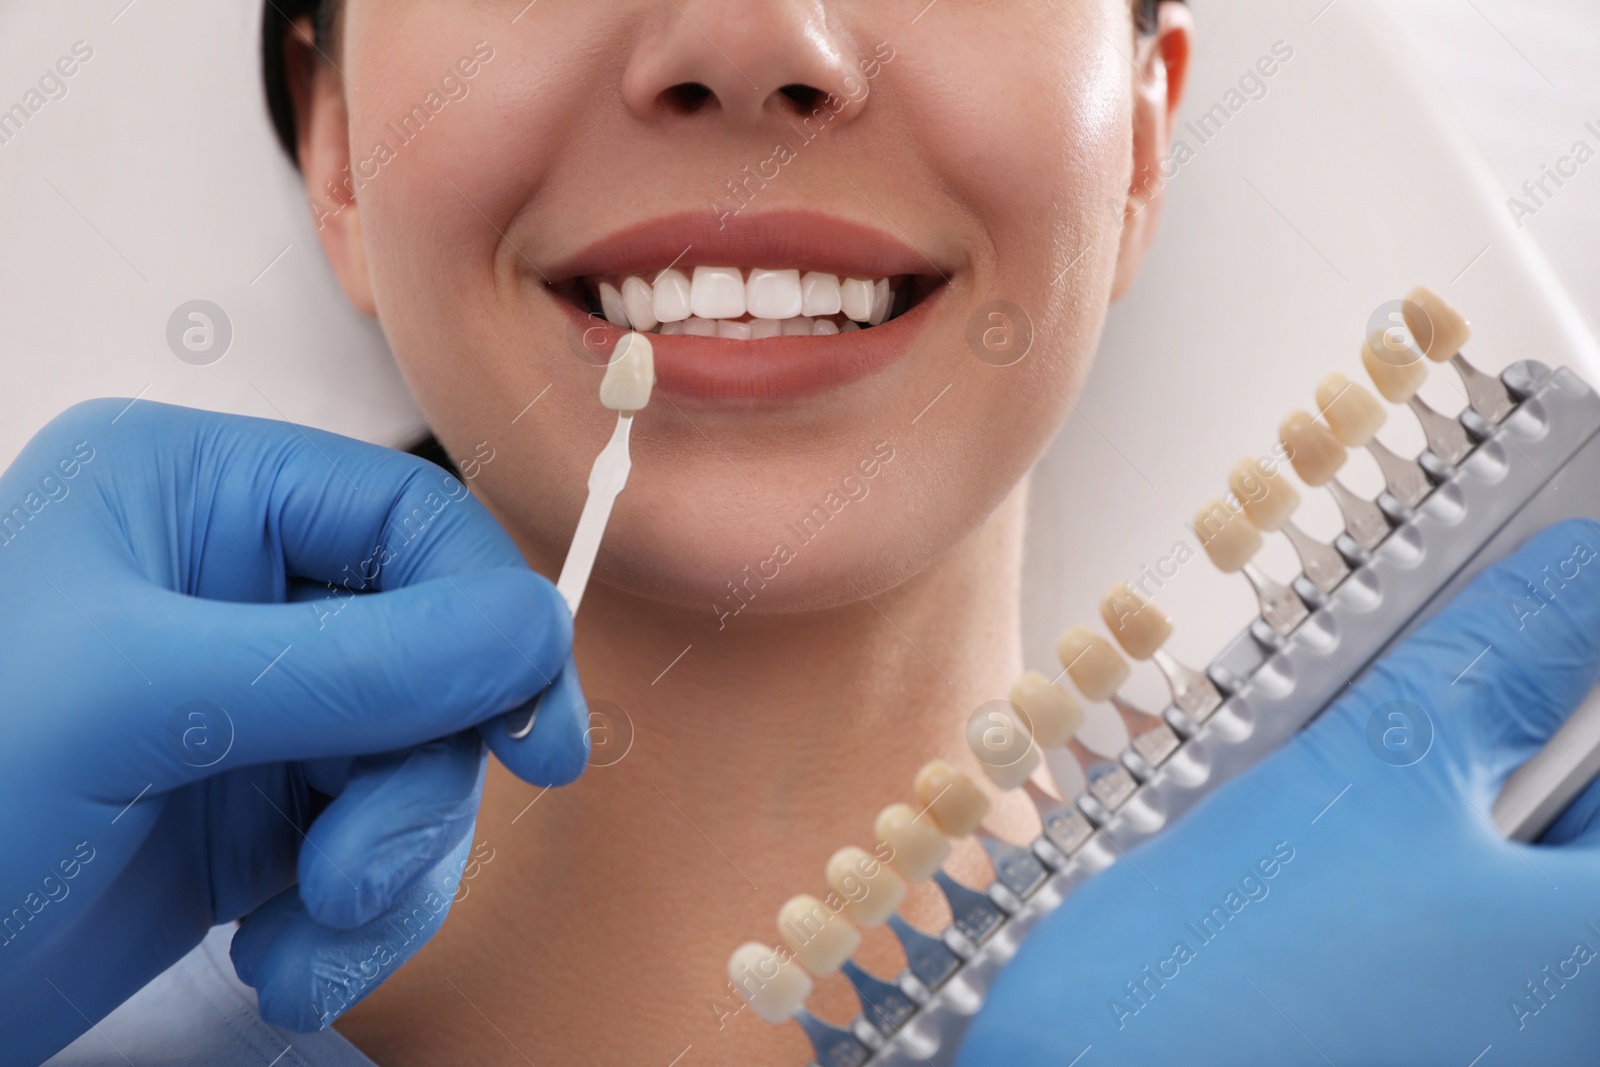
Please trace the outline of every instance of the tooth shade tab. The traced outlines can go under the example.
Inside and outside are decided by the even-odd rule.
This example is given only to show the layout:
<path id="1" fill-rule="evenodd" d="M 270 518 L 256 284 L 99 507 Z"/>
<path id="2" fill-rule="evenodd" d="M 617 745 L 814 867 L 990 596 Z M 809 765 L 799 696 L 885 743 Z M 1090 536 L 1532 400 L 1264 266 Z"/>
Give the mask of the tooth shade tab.
<path id="1" fill-rule="evenodd" d="M 1010 701 L 1020 709 L 1035 740 L 1040 747 L 1048 749 L 1066 744 L 1084 722 L 1084 711 L 1073 696 L 1037 672 L 1026 672 L 1014 683 L 1009 694 Z"/>
<path id="2" fill-rule="evenodd" d="M 770 1023 L 781 1023 L 792 1017 L 802 1007 L 812 988 L 811 979 L 787 951 L 774 949 L 757 942 L 748 942 L 735 951 L 729 961 L 728 972 L 730 980 L 760 1018 Z"/>
<path id="3" fill-rule="evenodd" d="M 1103 638 L 1086 627 L 1078 626 L 1067 631 L 1059 640 L 1057 649 L 1059 658 L 1077 688 L 1089 700 L 1100 702 L 1108 701 L 1129 677 L 1131 670 L 1126 660 Z"/>
<path id="4" fill-rule="evenodd" d="M 681 271 L 674 269 L 667 269 L 658 277 L 653 286 L 653 315 L 661 323 L 681 322 L 691 316 L 691 285 L 687 276 Z"/>
<path id="5" fill-rule="evenodd" d="M 1275 470 L 1270 471 L 1258 460 L 1246 458 L 1240 461 L 1229 475 L 1229 488 L 1241 503 L 1246 519 L 1263 531 L 1270 532 L 1283 528 L 1289 521 L 1300 502 L 1298 491 Z"/>
<path id="6" fill-rule="evenodd" d="M 801 314 L 803 305 L 800 275 L 797 270 L 775 270 L 753 269 L 745 283 L 745 307 L 751 317 L 771 319 L 787 319 Z"/>
<path id="7" fill-rule="evenodd" d="M 1379 331 L 1370 336 L 1363 346 L 1361 355 L 1365 369 L 1380 394 L 1391 403 L 1404 404 L 1415 395 L 1428 376 L 1428 365 L 1421 353 L 1408 342 L 1402 346 L 1395 344 L 1392 331 Z"/>
<path id="8" fill-rule="evenodd" d="M 1315 422 L 1310 414 L 1298 409 L 1286 417 L 1280 426 L 1279 438 L 1289 455 L 1290 461 L 1300 478 L 1309 485 L 1317 488 L 1332 481 L 1347 460 L 1348 450 L 1327 428 Z"/>
<path id="9" fill-rule="evenodd" d="M 647 336 L 633 331 L 622 336 L 614 348 L 600 388 L 600 401 L 606 408 L 626 413 L 642 410 L 647 406 L 655 379 L 653 367 L 653 347 Z"/>
<path id="10" fill-rule="evenodd" d="M 884 808 L 875 821 L 874 832 L 893 852 L 891 861 L 896 870 L 910 882 L 926 881 L 940 868 L 951 852 L 951 843 L 931 818 L 907 804 L 897 803 Z"/>
<path id="11" fill-rule="evenodd" d="M 1040 764 L 1041 759 L 1038 747 L 1022 722 L 1018 709 L 1008 701 L 991 701 L 977 709 L 969 720 L 967 734 L 968 747 L 978 759 L 985 773 L 999 788 L 1008 790 L 1020 787 Z"/>
<path id="12" fill-rule="evenodd" d="M 1203 548 L 1214 565 L 1225 574 L 1241 571 L 1259 551 L 1263 540 L 1261 533 L 1239 510 L 1218 499 L 1213 499 L 1201 507 L 1193 520 L 1193 529 Z"/>
<path id="13" fill-rule="evenodd" d="M 813 317 L 839 314 L 842 309 L 840 282 L 837 276 L 813 271 L 805 274 L 800 280 L 802 300 L 800 314 Z"/>
<path id="14" fill-rule="evenodd" d="M 814 976 L 822 977 L 837 971 L 861 943 L 861 935 L 842 915 L 829 909 L 823 902 L 808 894 L 800 894 L 790 899 L 779 911 L 778 922 L 780 934 L 802 967 Z"/>
<path id="15" fill-rule="evenodd" d="M 1325 378 L 1317 387 L 1315 395 L 1318 407 L 1336 438 L 1350 448 L 1363 447 L 1370 443 L 1387 418 L 1387 414 L 1377 400 L 1361 386 L 1341 374 L 1335 373 Z"/>
<path id="16" fill-rule="evenodd" d="M 624 280 L 621 289 L 621 301 L 623 310 L 632 328 L 641 331 L 648 331 L 658 327 L 659 321 L 654 312 L 654 298 L 652 286 L 643 279 L 636 276 L 630 276 Z"/>
<path id="17" fill-rule="evenodd" d="M 1470 323 L 1443 299 L 1426 286 L 1419 286 L 1410 292 L 1403 304 L 1403 316 L 1416 343 L 1430 360 L 1437 362 L 1447 362 L 1461 351 L 1471 336 Z"/>
<path id="18" fill-rule="evenodd" d="M 914 791 L 917 801 L 944 833 L 952 837 L 964 837 L 973 833 L 981 824 L 990 807 L 989 798 L 973 779 L 943 760 L 933 760 L 919 771 L 914 782 Z"/>
<path id="19" fill-rule="evenodd" d="M 858 847 L 848 846 L 836 852 L 827 863 L 825 874 L 828 885 L 843 900 L 846 914 L 857 925 L 870 928 L 883 924 L 898 908 L 906 893 L 906 882 L 886 864 Z"/>
<path id="20" fill-rule="evenodd" d="M 1118 643 L 1129 656 L 1139 660 L 1149 660 L 1172 635 L 1171 621 L 1137 592 L 1125 584 L 1120 583 L 1111 588 L 1101 601 L 1100 608 L 1102 619 Z"/>

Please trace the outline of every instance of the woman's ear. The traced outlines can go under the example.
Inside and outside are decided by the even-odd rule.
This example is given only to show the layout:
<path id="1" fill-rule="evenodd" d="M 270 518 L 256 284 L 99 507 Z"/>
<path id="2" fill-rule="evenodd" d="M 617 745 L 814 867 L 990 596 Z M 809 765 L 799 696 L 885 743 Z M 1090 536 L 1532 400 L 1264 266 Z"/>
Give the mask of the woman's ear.
<path id="1" fill-rule="evenodd" d="M 284 73 L 294 112 L 298 160 L 320 242 L 347 298 L 357 309 L 372 317 L 376 313 L 350 166 L 349 123 L 342 76 L 332 61 L 317 50 L 310 17 L 301 17 L 284 32 Z"/>
<path id="2" fill-rule="evenodd" d="M 1157 32 L 1140 37 L 1135 52 L 1136 77 L 1133 114 L 1132 169 L 1111 300 L 1119 300 L 1132 285 L 1157 228 L 1164 199 L 1165 179 L 1160 171 L 1171 150 L 1173 124 L 1185 87 L 1193 35 L 1192 17 L 1187 4 L 1166 0 L 1159 5 Z"/>

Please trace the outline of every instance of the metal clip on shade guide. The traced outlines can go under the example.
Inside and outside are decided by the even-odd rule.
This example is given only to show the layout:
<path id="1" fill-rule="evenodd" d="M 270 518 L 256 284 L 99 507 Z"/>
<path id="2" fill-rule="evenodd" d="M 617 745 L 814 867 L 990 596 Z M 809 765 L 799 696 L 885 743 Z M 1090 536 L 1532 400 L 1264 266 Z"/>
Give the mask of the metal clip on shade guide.
<path id="1" fill-rule="evenodd" d="M 1387 418 L 1387 413 L 1372 394 L 1340 373 L 1328 376 L 1316 388 L 1316 401 L 1334 436 L 1349 448 L 1366 448 L 1377 463 L 1383 475 L 1388 493 L 1406 509 L 1415 508 L 1432 491 L 1433 483 L 1419 464 L 1396 455 L 1375 437 Z"/>
<path id="2" fill-rule="evenodd" d="M 1442 415 L 1417 395 L 1429 372 L 1428 364 L 1423 354 L 1402 331 L 1385 330 L 1372 334 L 1363 345 L 1361 355 L 1363 363 L 1376 389 L 1390 403 L 1408 405 L 1417 417 L 1426 437 L 1429 452 L 1453 468 L 1472 450 L 1473 443 L 1459 421 Z"/>
<path id="3" fill-rule="evenodd" d="M 834 1027 L 818 1019 L 806 1009 L 802 1008 L 795 1013 L 795 1019 L 812 1043 L 817 1063 L 837 1067 L 861 1067 L 871 1056 L 871 1052 L 849 1031 Z"/>
<path id="4" fill-rule="evenodd" d="M 1291 521 L 1291 517 L 1300 502 L 1299 494 L 1281 473 L 1258 460 L 1248 458 L 1240 461 L 1229 475 L 1229 488 L 1238 500 L 1246 518 L 1262 532 L 1282 531 L 1297 551 L 1306 578 L 1322 592 L 1331 592 L 1349 575 L 1349 566 L 1335 548 L 1312 538 Z"/>
<path id="5" fill-rule="evenodd" d="M 847 961 L 840 970 L 855 991 L 861 1005 L 862 1015 L 882 1036 L 892 1036 L 920 1007 L 921 1001 L 915 998 L 901 985 L 885 981 L 863 970 L 852 961 Z"/>
<path id="6" fill-rule="evenodd" d="M 1173 633 L 1170 620 L 1143 596 L 1126 584 L 1117 584 L 1103 597 L 1100 606 L 1102 619 L 1124 652 L 1135 659 L 1152 661 L 1163 674 L 1172 693 L 1174 705 L 1195 723 L 1204 722 L 1222 704 L 1222 695 L 1214 684 L 1203 674 L 1180 663 L 1163 647 Z"/>
<path id="7" fill-rule="evenodd" d="M 1223 573 L 1243 573 L 1255 591 L 1261 607 L 1261 618 L 1281 637 L 1291 633 L 1309 616 L 1309 609 L 1292 590 L 1274 580 L 1252 562 L 1262 545 L 1262 534 L 1243 514 L 1241 510 L 1220 499 L 1213 499 L 1202 506 L 1193 518 L 1192 529 L 1211 562 Z"/>
<path id="8" fill-rule="evenodd" d="M 1470 324 L 1464 317 L 1428 287 L 1420 286 L 1411 291 L 1402 303 L 1403 316 L 1414 341 L 1429 359 L 1435 362 L 1449 362 L 1460 374 L 1471 409 L 1492 423 L 1498 424 L 1511 412 L 1516 402 L 1499 378 L 1481 371 L 1466 360 L 1462 351 L 1471 334 Z"/>
<path id="9" fill-rule="evenodd" d="M 1306 411 L 1293 411 L 1280 425 L 1279 437 L 1296 472 L 1307 485 L 1327 488 L 1338 506 L 1345 522 L 1345 532 L 1360 549 L 1371 551 L 1386 538 L 1391 527 L 1382 509 L 1374 502 L 1360 497 L 1344 486 L 1337 476 L 1348 458 L 1348 449 L 1329 429 L 1318 423 Z"/>
<path id="10" fill-rule="evenodd" d="M 959 969 L 962 960 L 944 941 L 919 931 L 896 913 L 888 921 L 888 926 L 899 941 L 907 961 L 908 971 L 929 991 L 937 990 Z"/>

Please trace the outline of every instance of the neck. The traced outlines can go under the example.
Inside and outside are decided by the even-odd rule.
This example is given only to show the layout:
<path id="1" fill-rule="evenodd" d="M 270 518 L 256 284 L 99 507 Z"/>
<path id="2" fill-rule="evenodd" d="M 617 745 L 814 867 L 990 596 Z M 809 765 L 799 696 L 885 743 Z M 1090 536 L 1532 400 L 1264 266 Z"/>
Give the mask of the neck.
<path id="1" fill-rule="evenodd" d="M 729 993 L 724 964 L 733 947 L 752 938 L 776 942 L 776 909 L 795 892 L 827 895 L 821 872 L 829 854 L 847 843 L 872 849 L 872 821 L 882 805 L 908 799 L 915 770 L 935 756 L 963 764 L 978 778 L 963 741 L 966 718 L 982 703 L 1003 695 L 1021 666 L 1018 602 L 1026 484 L 940 563 L 881 596 L 824 612 L 762 616 L 749 609 L 722 621 L 635 601 L 597 584 L 587 592 L 577 628 L 576 657 L 596 731 L 595 763 L 575 785 L 545 794 L 493 765 L 475 836 L 494 852 L 431 946 L 341 1023 L 341 1030 L 385 1067 L 432 1062 L 470 1042 L 482 1052 L 473 1062 L 667 1062 L 693 1044 L 697 1063 L 806 1062 L 810 1052 L 795 1028 L 763 1025 Z M 882 929 L 870 932 L 860 958 L 881 975 L 899 970 L 898 949 Z M 809 1006 L 839 1021 L 853 1013 L 848 991 L 821 981 Z M 932 930 L 943 906 L 930 886 L 919 886 L 908 900 L 907 917 Z M 1000 833 L 1022 841 L 1027 814 L 1013 795 L 989 819 Z M 984 882 L 981 852 L 971 845 L 952 860 L 953 873 Z"/>

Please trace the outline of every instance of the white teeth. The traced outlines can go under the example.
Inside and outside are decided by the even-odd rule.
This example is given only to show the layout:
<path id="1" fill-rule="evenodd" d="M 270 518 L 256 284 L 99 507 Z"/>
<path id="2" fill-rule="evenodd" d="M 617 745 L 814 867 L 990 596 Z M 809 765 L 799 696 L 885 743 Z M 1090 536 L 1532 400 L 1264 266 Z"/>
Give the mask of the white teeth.
<path id="1" fill-rule="evenodd" d="M 737 318 L 746 314 L 745 283 L 740 271 L 734 268 L 698 266 L 694 268 L 690 299 L 690 307 L 694 314 L 706 319 Z"/>
<path id="2" fill-rule="evenodd" d="M 773 270 L 753 269 L 745 285 L 745 306 L 752 317 L 770 319 L 786 319 L 802 314 L 802 289 L 798 270 Z"/>
<path id="3" fill-rule="evenodd" d="M 654 299 L 651 285 L 640 277 L 631 276 L 623 281 L 621 292 L 623 308 L 633 328 L 640 331 L 648 331 L 656 327 L 659 321 L 653 310 Z"/>
<path id="4" fill-rule="evenodd" d="M 814 317 L 838 314 L 842 310 L 839 279 L 834 275 L 817 272 L 809 272 L 800 279 L 802 304 L 798 313 Z"/>
<path id="5" fill-rule="evenodd" d="M 791 336 L 832 336 L 887 322 L 896 301 L 890 278 L 843 280 L 825 272 L 756 268 L 746 272 L 736 267 L 694 266 L 691 275 L 672 267 L 661 272 L 652 284 L 645 276 L 622 277 L 619 284 L 597 278 L 592 280 L 600 309 L 607 322 L 623 329 L 667 335 L 694 335 L 741 340 Z"/>
<path id="6" fill-rule="evenodd" d="M 663 323 L 677 322 L 687 319 L 691 313 L 691 288 L 688 278 L 680 271 L 670 269 L 663 272 L 654 284 L 653 301 L 653 313 L 656 319 Z"/>
<path id="7" fill-rule="evenodd" d="M 879 325 L 887 319 L 891 301 L 891 292 L 888 279 L 877 279 L 873 286 L 873 301 L 869 317 L 866 321 L 873 326 Z"/>
<path id="8" fill-rule="evenodd" d="M 624 308 L 621 294 L 614 286 L 602 281 L 599 286 L 599 297 L 604 316 L 611 324 L 625 329 L 629 327 L 629 317 Z"/>
<path id="9" fill-rule="evenodd" d="M 844 281 L 841 285 L 841 310 L 851 321 L 867 322 L 873 309 L 874 291 L 872 281 L 852 278 Z"/>

